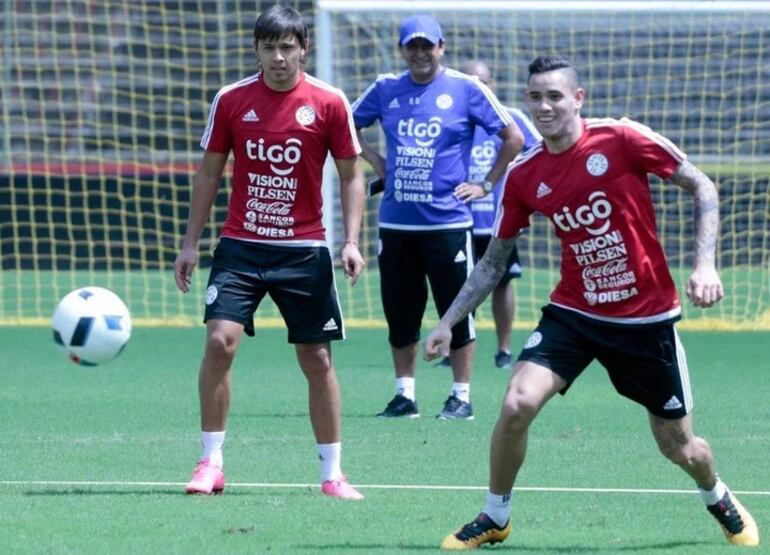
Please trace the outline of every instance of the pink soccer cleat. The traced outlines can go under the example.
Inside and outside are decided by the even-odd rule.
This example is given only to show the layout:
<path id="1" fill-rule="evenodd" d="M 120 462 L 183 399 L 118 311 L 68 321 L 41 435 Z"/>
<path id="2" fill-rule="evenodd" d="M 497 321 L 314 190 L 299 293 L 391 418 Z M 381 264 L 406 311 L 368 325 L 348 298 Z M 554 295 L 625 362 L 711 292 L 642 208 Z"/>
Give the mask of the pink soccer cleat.
<path id="1" fill-rule="evenodd" d="M 209 494 L 213 493 L 218 494 L 223 492 L 225 485 L 225 478 L 221 468 L 210 462 L 208 458 L 199 461 L 193 473 L 191 481 L 186 485 L 185 490 L 188 494 Z"/>
<path id="2" fill-rule="evenodd" d="M 321 488 L 322 493 L 328 496 L 351 500 L 360 500 L 364 498 L 355 488 L 348 483 L 346 476 L 343 475 L 338 478 L 333 480 L 327 480 L 323 481 Z"/>

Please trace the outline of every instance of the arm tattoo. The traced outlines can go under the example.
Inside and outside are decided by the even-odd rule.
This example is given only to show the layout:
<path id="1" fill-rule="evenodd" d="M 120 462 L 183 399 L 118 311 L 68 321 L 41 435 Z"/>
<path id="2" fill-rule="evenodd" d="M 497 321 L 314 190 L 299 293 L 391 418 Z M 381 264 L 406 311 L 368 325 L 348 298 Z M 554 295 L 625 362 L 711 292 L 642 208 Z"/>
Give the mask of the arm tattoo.
<path id="1" fill-rule="evenodd" d="M 694 263 L 696 267 L 702 262 L 715 263 L 715 256 L 719 223 L 718 193 L 714 184 L 704 173 L 688 161 L 684 161 L 669 180 L 694 195 L 695 241 L 695 258 Z"/>
<path id="2" fill-rule="evenodd" d="M 450 307 L 441 320 L 451 327 L 481 304 L 499 281 L 506 269 L 507 261 L 515 243 L 515 238 L 507 239 L 498 239 L 493 236 L 483 257 L 479 261 L 457 295 Z"/>

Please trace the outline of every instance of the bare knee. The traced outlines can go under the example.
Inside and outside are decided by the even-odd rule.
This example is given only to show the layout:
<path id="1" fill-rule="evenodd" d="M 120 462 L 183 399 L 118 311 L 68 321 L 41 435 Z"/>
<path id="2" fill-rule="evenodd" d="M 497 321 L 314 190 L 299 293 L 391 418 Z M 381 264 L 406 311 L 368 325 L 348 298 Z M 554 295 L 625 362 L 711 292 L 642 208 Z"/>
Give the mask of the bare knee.
<path id="1" fill-rule="evenodd" d="M 224 370 L 228 368 L 233 358 L 238 346 L 238 337 L 233 336 L 224 331 L 213 331 L 207 335 L 205 357 L 208 367 L 213 369 L 224 367 Z"/>
<path id="2" fill-rule="evenodd" d="M 534 399 L 522 393 L 509 391 L 504 401 L 501 411 L 499 421 L 505 431 L 515 432 L 527 429 L 539 411 L 540 406 Z"/>
<path id="3" fill-rule="evenodd" d="M 330 348 L 328 344 L 296 344 L 296 350 L 297 358 L 300 366 L 308 381 L 311 385 L 316 384 L 322 384 L 334 379 L 334 373 Z"/>

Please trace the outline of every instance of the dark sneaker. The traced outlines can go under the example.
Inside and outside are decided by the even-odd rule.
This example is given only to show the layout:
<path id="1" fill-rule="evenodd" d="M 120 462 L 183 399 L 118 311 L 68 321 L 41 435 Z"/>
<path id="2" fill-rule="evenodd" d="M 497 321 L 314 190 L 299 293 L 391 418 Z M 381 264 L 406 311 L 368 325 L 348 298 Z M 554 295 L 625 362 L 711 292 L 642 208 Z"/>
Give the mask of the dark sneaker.
<path id="1" fill-rule="evenodd" d="M 511 531 L 510 519 L 502 528 L 497 526 L 488 515 L 482 512 L 472 521 L 445 538 L 441 544 L 441 549 L 450 550 L 470 550 L 475 549 L 486 543 L 493 544 L 501 542 L 507 538 Z"/>
<path id="2" fill-rule="evenodd" d="M 447 367 L 447 368 L 451 367 L 451 363 L 450 358 L 449 356 L 446 356 L 434 364 L 434 367 Z"/>
<path id="3" fill-rule="evenodd" d="M 751 515 L 728 490 L 721 500 L 717 504 L 707 506 L 707 510 L 716 518 L 729 542 L 736 545 L 755 546 L 759 545 L 759 537 L 757 525 Z"/>
<path id="4" fill-rule="evenodd" d="M 454 395 L 450 395 L 445 402 L 443 409 L 437 416 L 436 418 L 444 420 L 450 419 L 473 420 L 474 416 L 472 407 L 470 403 L 461 400 Z"/>
<path id="5" fill-rule="evenodd" d="M 498 368 L 503 368 L 508 369 L 512 368 L 513 362 L 512 354 L 506 351 L 500 350 L 494 355 L 495 365 Z"/>
<path id="6" fill-rule="evenodd" d="M 388 404 L 384 410 L 376 415 L 379 417 L 397 417 L 418 418 L 420 415 L 417 406 L 416 401 L 413 401 L 399 394 L 397 394 Z"/>

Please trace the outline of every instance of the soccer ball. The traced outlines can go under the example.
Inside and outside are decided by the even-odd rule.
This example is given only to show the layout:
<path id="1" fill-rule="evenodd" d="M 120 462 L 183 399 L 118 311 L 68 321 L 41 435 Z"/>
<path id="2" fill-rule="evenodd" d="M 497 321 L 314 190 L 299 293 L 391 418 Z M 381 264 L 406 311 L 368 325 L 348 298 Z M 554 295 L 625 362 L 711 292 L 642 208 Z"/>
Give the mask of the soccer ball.
<path id="1" fill-rule="evenodd" d="M 112 291 L 98 287 L 84 287 L 71 292 L 61 299 L 54 313 L 52 321 L 53 335 L 55 341 L 67 358 L 78 364 L 92 366 L 105 363 L 113 359 L 123 350 L 129 339 L 132 325 L 130 313 L 121 299 Z"/>

